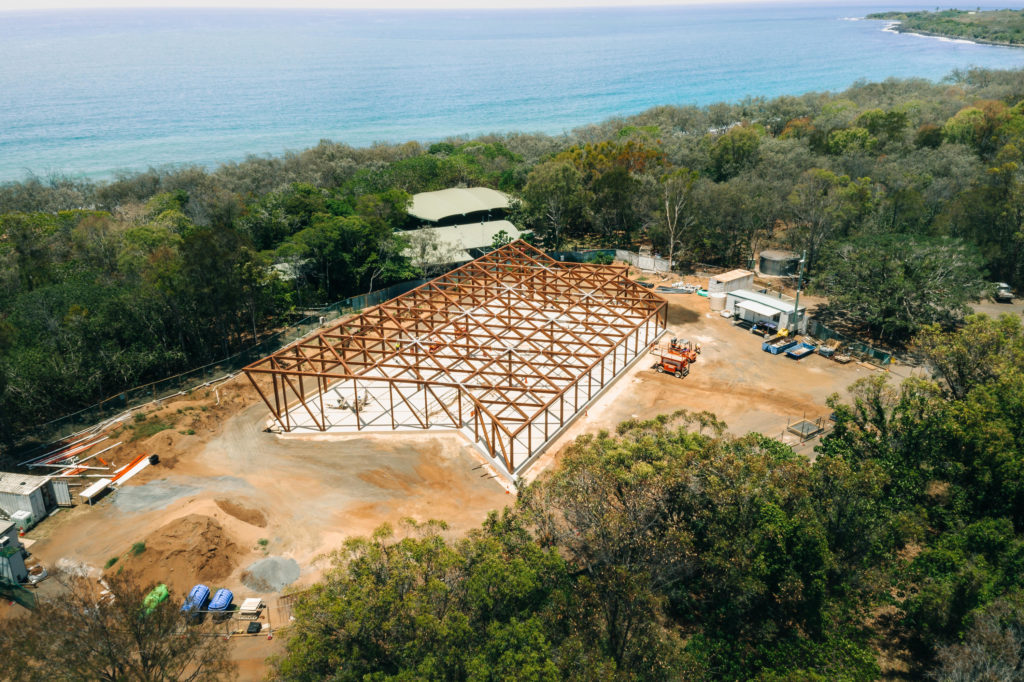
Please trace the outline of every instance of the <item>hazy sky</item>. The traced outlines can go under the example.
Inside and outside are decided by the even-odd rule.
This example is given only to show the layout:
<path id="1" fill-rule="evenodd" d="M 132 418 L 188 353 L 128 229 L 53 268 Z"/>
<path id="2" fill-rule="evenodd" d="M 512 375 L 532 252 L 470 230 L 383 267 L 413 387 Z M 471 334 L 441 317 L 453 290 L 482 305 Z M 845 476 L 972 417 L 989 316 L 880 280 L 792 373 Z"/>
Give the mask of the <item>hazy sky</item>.
<path id="1" fill-rule="evenodd" d="M 652 5 L 705 4 L 721 4 L 727 2 L 748 2 L 752 0 L 633 0 L 524 0 L 200 0 L 0 0 L 0 10 L 23 10 L 116 7 L 212 7 L 285 8 L 371 8 L 375 9 L 406 8 L 430 9 L 435 8 L 514 8 Z"/>

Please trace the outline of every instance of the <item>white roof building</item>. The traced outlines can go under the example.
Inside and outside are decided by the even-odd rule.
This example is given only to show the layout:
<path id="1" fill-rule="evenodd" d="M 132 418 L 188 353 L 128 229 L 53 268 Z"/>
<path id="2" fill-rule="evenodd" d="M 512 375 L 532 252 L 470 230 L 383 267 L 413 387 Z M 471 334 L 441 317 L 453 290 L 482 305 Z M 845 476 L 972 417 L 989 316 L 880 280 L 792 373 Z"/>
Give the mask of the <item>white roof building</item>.
<path id="1" fill-rule="evenodd" d="M 413 216 L 429 222 L 437 222 L 447 217 L 461 216 L 484 211 L 505 210 L 509 205 L 509 197 L 502 192 L 484 187 L 475 187 L 471 188 L 454 188 L 431 192 L 414 194 L 408 213 Z"/>
<path id="2" fill-rule="evenodd" d="M 806 305 L 800 305 L 798 313 L 794 314 L 795 300 L 789 296 L 779 297 L 744 289 L 728 291 L 725 308 L 732 311 L 734 317 L 752 322 L 764 321 L 777 323 L 779 329 L 789 329 L 802 333 L 806 333 L 807 324 Z"/>
<path id="3" fill-rule="evenodd" d="M 457 264 L 467 262 L 492 249 L 494 237 L 504 230 L 510 240 L 518 239 L 521 233 L 512 223 L 504 219 L 504 211 L 509 207 L 510 199 L 505 193 L 485 187 L 455 188 L 415 194 L 408 210 L 409 215 L 421 221 L 420 227 L 400 233 L 411 243 L 405 253 L 417 267 Z"/>
<path id="4" fill-rule="evenodd" d="M 492 248 L 494 237 L 503 230 L 512 241 L 520 238 L 520 231 L 506 219 L 486 222 L 436 227 L 427 227 L 405 232 L 401 234 L 411 242 L 405 253 L 417 267 L 422 267 L 431 265 L 461 263 L 470 261 Z"/>

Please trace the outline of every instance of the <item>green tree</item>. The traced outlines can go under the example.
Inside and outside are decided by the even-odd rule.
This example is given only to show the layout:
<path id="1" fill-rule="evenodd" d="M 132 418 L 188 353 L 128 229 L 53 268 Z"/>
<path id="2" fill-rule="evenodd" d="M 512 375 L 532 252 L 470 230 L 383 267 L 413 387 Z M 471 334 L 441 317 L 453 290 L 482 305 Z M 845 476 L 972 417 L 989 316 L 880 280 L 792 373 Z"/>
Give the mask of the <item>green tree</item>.
<path id="1" fill-rule="evenodd" d="M 529 176 L 523 192 L 524 208 L 530 226 L 543 240 L 546 248 L 557 249 L 564 244 L 566 235 L 581 225 L 584 217 L 585 195 L 580 172 L 570 163 L 563 161 L 550 161 L 536 166 Z"/>
<path id="2" fill-rule="evenodd" d="M 994 319 L 985 315 L 972 315 L 967 317 L 964 325 L 953 331 L 947 331 L 938 325 L 925 326 L 914 339 L 911 348 L 922 356 L 932 369 L 935 376 L 955 400 L 962 400 L 974 389 L 991 383 L 1000 377 L 1024 365 L 1024 328 L 1019 318 L 1007 314 Z"/>
<path id="3" fill-rule="evenodd" d="M 832 131 L 829 135 L 827 143 L 829 153 L 836 156 L 840 156 L 858 152 L 870 153 L 874 151 L 879 141 L 865 128 L 854 127 Z"/>
<path id="4" fill-rule="evenodd" d="M 483 528 L 453 545 L 442 539 L 443 524 L 405 525 L 406 537 L 397 540 L 389 527 L 381 527 L 371 539 L 353 540 L 332 557 L 333 567 L 297 604 L 285 654 L 274 662 L 277 675 L 285 679 L 410 679 L 510 679 L 555 680 L 564 678 L 556 662 L 557 641 L 552 641 L 551 595 L 561 589 L 566 578 L 565 564 L 556 551 L 535 545 L 514 517 L 491 515 Z"/>
<path id="5" fill-rule="evenodd" d="M 967 303 L 978 298 L 986 288 L 980 258 L 967 246 L 956 240 L 890 235 L 869 235 L 843 243 L 832 249 L 814 281 L 816 287 L 829 297 L 829 307 L 870 331 L 878 338 L 891 341 L 905 341 L 925 324 L 958 322 L 968 310 Z"/>
<path id="6" fill-rule="evenodd" d="M 0 648 L 4 653 L 4 678 L 17 681 L 52 680 L 82 681 L 111 680 L 164 681 L 181 680 L 220 680 L 234 678 L 234 666 L 227 658 L 227 648 L 222 638 L 208 636 L 198 628 L 185 627 L 178 599 L 168 598 L 147 613 L 143 609 L 143 601 L 152 586 L 140 583 L 129 574 L 117 572 L 104 577 L 110 592 L 101 594 L 95 582 L 84 578 L 67 576 L 60 578 L 66 589 L 58 598 L 39 601 L 37 608 L 24 616 L 0 620 Z"/>
<path id="7" fill-rule="evenodd" d="M 726 132 L 715 138 L 710 147 L 709 155 L 711 163 L 711 176 L 718 181 L 727 180 L 756 163 L 763 132 L 759 127 L 750 125 L 737 125 L 732 127 Z"/>
<path id="8" fill-rule="evenodd" d="M 851 179 L 820 168 L 815 168 L 805 172 L 788 198 L 790 212 L 797 225 L 794 236 L 795 245 L 806 250 L 806 272 L 814 273 L 821 252 L 825 245 L 837 237 L 843 237 L 859 224 L 872 207 L 874 200 L 870 178 Z"/>

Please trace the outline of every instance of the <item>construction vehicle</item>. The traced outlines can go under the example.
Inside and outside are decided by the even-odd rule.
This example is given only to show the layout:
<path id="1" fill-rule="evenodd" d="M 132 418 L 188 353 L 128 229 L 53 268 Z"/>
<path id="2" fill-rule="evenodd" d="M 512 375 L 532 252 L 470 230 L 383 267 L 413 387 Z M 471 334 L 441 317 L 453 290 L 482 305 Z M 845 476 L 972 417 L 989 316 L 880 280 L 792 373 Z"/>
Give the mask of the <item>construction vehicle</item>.
<path id="1" fill-rule="evenodd" d="M 660 348 L 660 356 L 655 368 L 660 373 L 666 373 L 673 374 L 676 378 L 681 378 L 689 374 L 689 366 L 690 362 L 688 358 L 684 353 L 683 349 L 676 349 L 670 344 L 669 346 Z"/>
<path id="2" fill-rule="evenodd" d="M 690 364 L 696 362 L 698 356 L 702 350 L 701 346 L 688 340 L 682 340 L 675 338 L 671 338 L 669 345 L 669 349 L 682 354 L 687 359 Z"/>

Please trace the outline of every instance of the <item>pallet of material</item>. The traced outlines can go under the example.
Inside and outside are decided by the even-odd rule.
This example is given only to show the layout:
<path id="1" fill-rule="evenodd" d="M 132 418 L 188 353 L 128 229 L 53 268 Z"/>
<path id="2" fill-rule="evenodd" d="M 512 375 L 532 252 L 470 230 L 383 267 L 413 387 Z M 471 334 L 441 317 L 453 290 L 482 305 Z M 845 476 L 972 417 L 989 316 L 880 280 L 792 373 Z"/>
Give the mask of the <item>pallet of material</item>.
<path id="1" fill-rule="evenodd" d="M 236 619 L 244 621 L 256 621 L 260 616 L 264 607 L 262 599 L 255 597 L 245 599 L 240 606 L 236 615 Z"/>
<path id="2" fill-rule="evenodd" d="M 818 347 L 818 353 L 824 357 L 833 357 L 839 348 L 840 344 L 838 340 L 833 339 L 826 342 Z"/>

